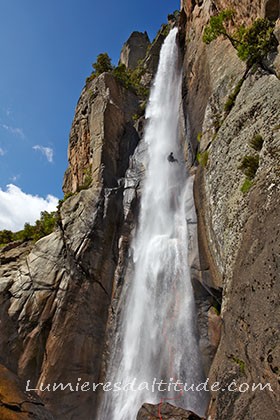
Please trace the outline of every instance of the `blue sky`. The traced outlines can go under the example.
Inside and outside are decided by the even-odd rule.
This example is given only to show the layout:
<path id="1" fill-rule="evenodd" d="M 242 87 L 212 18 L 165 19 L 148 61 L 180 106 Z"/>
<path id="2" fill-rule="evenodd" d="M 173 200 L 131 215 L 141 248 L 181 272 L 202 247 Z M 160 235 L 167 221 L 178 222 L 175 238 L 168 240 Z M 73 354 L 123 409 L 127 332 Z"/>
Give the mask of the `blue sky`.
<path id="1" fill-rule="evenodd" d="M 4 228 L 10 216 L 9 227 L 15 230 L 22 224 L 15 215 L 17 200 L 27 203 L 36 196 L 45 202 L 45 207 L 49 209 L 50 203 L 56 203 L 53 197 L 62 198 L 63 194 L 61 189 L 64 172 L 67 166 L 67 154 L 68 138 L 75 107 L 86 78 L 91 72 L 91 66 L 100 52 L 108 52 L 114 64 L 117 64 L 121 47 L 133 30 L 147 31 L 152 40 L 161 24 L 166 22 L 168 14 L 179 8 L 180 0 L 144 0 L 135 2 L 126 0 L 113 1 L 79 0 L 0 0 L 0 50 L 1 58 L 0 77 L 0 229 Z M 11 184 L 15 185 L 17 189 L 6 187 Z M 33 211 L 30 221 L 36 218 Z M 25 211 L 23 216 L 29 218 Z M 40 215 L 41 207 L 36 214 Z M 1 216 L 5 211 L 5 219 Z"/>

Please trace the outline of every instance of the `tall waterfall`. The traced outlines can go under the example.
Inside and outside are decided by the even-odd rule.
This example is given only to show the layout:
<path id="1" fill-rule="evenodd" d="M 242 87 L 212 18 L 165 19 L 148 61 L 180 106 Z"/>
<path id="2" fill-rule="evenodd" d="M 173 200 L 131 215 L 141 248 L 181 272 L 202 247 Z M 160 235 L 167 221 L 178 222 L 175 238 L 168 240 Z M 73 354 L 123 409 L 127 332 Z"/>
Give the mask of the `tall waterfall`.
<path id="1" fill-rule="evenodd" d="M 192 180 L 187 175 L 184 163 L 183 153 L 178 136 L 178 122 L 181 88 L 181 76 L 176 38 L 177 29 L 173 29 L 166 39 L 161 51 L 158 70 L 146 112 L 148 122 L 144 136 L 148 152 L 146 174 L 143 186 L 138 230 L 132 244 L 133 270 L 119 325 L 116 343 L 119 347 L 108 374 L 108 381 L 124 385 L 130 384 L 130 390 L 105 392 L 99 420 L 135 420 L 138 411 L 144 402 L 158 403 L 163 399 L 171 403 L 194 411 L 199 414 L 204 414 L 206 402 L 203 392 L 189 390 L 183 391 L 183 385 L 170 386 L 168 391 L 163 392 L 166 383 L 179 381 L 190 386 L 204 381 L 195 334 L 195 312 L 193 292 L 190 280 L 190 271 L 188 263 L 188 223 L 193 211 Z M 178 160 L 170 163 L 167 158 L 171 151 Z M 151 387 L 155 380 L 163 385 Z"/>

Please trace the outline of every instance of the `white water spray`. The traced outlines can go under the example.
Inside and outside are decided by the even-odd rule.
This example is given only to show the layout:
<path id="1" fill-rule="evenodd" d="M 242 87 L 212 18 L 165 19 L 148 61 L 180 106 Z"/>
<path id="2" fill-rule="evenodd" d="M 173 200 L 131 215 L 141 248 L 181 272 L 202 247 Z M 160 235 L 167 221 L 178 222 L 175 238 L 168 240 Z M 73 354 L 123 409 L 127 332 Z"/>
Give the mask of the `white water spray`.
<path id="1" fill-rule="evenodd" d="M 161 51 L 159 67 L 146 112 L 148 122 L 144 137 L 148 148 L 148 163 L 142 194 L 139 227 L 132 245 L 134 268 L 128 289 L 120 321 L 115 345 L 120 346 L 110 364 L 107 380 L 113 383 L 129 384 L 133 382 L 134 391 L 105 392 L 98 420 L 135 420 L 138 411 L 144 402 L 158 403 L 165 397 L 172 404 L 192 410 L 199 414 L 205 414 L 206 399 L 203 393 L 196 391 L 178 392 L 183 386 L 176 387 L 177 391 L 161 392 L 158 388 L 152 389 L 154 379 L 166 383 L 179 381 L 189 386 L 203 382 L 203 377 L 195 331 L 195 309 L 188 262 L 188 218 L 193 209 L 192 180 L 188 179 L 185 168 L 182 149 L 178 137 L 178 121 L 181 87 L 181 78 L 176 40 L 177 29 L 173 29 L 166 39 Z M 172 151 L 179 162 L 170 162 L 166 159 Z"/>

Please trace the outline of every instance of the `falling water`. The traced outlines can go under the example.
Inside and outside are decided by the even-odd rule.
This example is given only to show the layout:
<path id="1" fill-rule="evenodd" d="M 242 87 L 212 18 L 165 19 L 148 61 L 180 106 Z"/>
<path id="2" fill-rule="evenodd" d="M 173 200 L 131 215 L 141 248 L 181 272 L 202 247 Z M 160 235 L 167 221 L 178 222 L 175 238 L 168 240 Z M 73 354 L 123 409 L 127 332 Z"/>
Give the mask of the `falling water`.
<path id="1" fill-rule="evenodd" d="M 165 385 L 152 389 L 153 381 L 166 383 L 179 381 L 190 386 L 204 381 L 195 334 L 195 309 L 188 262 L 188 219 L 192 212 L 192 180 L 187 177 L 183 157 L 183 153 L 178 137 L 178 121 L 181 87 L 181 77 L 176 39 L 177 29 L 173 29 L 166 39 L 161 51 L 158 70 L 146 113 L 148 122 L 144 138 L 147 144 L 148 162 L 142 193 L 140 217 L 138 230 L 132 245 L 133 271 L 126 297 L 115 345 L 119 347 L 109 369 L 108 380 L 113 383 L 132 384 L 134 391 L 105 392 L 99 420 L 135 420 L 138 410 L 144 402 L 159 403 L 163 398 L 174 404 L 194 411 L 199 414 L 204 414 L 206 401 L 205 395 L 201 392 L 191 390 L 182 392 L 182 385 L 170 387 L 170 392 L 162 392 Z M 167 158 L 171 150 L 179 162 L 169 162 Z"/>

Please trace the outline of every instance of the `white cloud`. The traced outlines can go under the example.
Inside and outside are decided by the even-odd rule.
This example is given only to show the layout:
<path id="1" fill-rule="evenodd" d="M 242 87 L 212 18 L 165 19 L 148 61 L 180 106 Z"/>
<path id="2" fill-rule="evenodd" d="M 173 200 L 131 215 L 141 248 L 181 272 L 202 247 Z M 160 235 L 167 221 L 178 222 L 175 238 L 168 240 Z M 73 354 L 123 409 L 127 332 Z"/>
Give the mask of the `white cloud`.
<path id="1" fill-rule="evenodd" d="M 0 156 L 2 156 L 6 153 L 5 152 L 0 146 Z"/>
<path id="2" fill-rule="evenodd" d="M 48 147 L 44 147 L 41 145 L 37 145 L 33 146 L 33 148 L 34 150 L 39 151 L 47 158 L 48 162 L 52 163 L 53 161 L 53 153 L 54 155 L 53 149 L 52 149 Z"/>
<path id="3" fill-rule="evenodd" d="M 12 134 L 19 137 L 23 139 L 25 138 L 25 135 L 22 128 L 20 128 L 9 126 L 5 124 L 1 124 L 1 127 Z"/>
<path id="4" fill-rule="evenodd" d="M 12 184 L 8 184 L 5 192 L 0 187 L 0 230 L 6 229 L 14 231 L 21 230 L 26 222 L 33 224 L 39 218 L 42 211 L 46 211 L 50 212 L 56 210 L 58 199 L 50 194 L 45 198 L 24 193 L 20 188 Z"/>
<path id="5" fill-rule="evenodd" d="M 20 177 L 22 175 L 18 174 L 16 175 L 14 175 L 10 177 L 10 179 L 12 182 L 16 182 Z"/>

